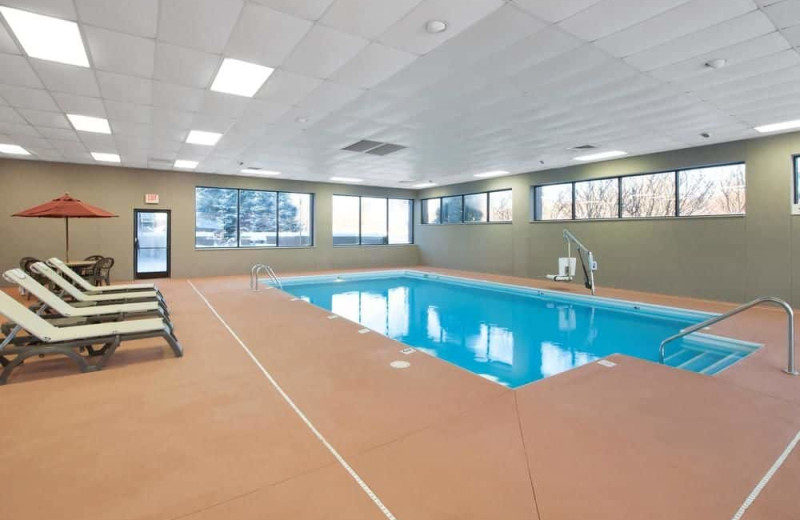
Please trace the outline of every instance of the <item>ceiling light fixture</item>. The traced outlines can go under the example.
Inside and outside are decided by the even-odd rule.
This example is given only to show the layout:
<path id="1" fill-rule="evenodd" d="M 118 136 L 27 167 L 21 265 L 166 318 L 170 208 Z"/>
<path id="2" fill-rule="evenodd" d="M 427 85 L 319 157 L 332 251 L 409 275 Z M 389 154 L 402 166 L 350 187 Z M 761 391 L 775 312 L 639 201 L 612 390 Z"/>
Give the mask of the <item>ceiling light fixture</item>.
<path id="1" fill-rule="evenodd" d="M 334 177 L 330 177 L 330 180 L 335 182 L 339 182 L 358 183 L 363 182 L 363 179 L 358 178 L 346 177 L 332 176 Z"/>
<path id="2" fill-rule="evenodd" d="M 761 133 L 768 133 L 794 129 L 800 128 L 800 120 L 792 120 L 783 122 L 758 126 L 753 129 Z"/>
<path id="3" fill-rule="evenodd" d="M 614 150 L 616 151 L 609 151 L 575 157 L 574 160 L 579 161 L 591 161 L 607 159 L 628 155 L 627 152 Z"/>
<path id="4" fill-rule="evenodd" d="M 211 86 L 212 91 L 220 92 L 240 96 L 252 98 L 260 89 L 273 72 L 273 68 L 225 57 Z"/>
<path id="5" fill-rule="evenodd" d="M 240 173 L 256 175 L 270 176 L 274 176 L 281 175 L 281 172 L 275 171 L 263 170 L 256 168 L 246 168 L 241 170 L 240 169 Z"/>
<path id="6" fill-rule="evenodd" d="M 721 58 L 716 58 L 718 59 L 713 59 L 705 63 L 706 67 L 714 69 L 720 69 L 726 66 L 727 64 L 727 59 Z"/>
<path id="7" fill-rule="evenodd" d="M 411 186 L 414 188 L 419 189 L 429 188 L 437 185 L 435 184 L 437 183 L 430 181 L 421 183 L 417 184 Z"/>
<path id="8" fill-rule="evenodd" d="M 111 130 L 107 119 L 103 118 L 81 115 L 71 114 L 67 114 L 67 116 L 74 128 L 79 131 L 106 134 L 111 134 Z"/>
<path id="9" fill-rule="evenodd" d="M 426 31 L 432 34 L 437 34 L 445 31 L 448 27 L 446 22 L 439 20 L 431 20 L 426 23 L 425 27 Z"/>
<path id="10" fill-rule="evenodd" d="M 181 160 L 179 159 L 174 162 L 174 168 L 193 169 L 199 165 L 198 161 L 186 160 Z"/>
<path id="11" fill-rule="evenodd" d="M 186 143 L 207 146 L 214 146 L 218 142 L 222 135 L 221 133 L 203 131 L 195 130 L 191 130 L 186 139 Z"/>
<path id="12" fill-rule="evenodd" d="M 0 153 L 12 155 L 32 155 L 27 150 L 22 147 L 18 145 L 10 144 L 0 144 Z"/>
<path id="13" fill-rule="evenodd" d="M 0 11 L 25 51 L 30 57 L 84 67 L 90 66 L 78 25 L 74 22 L 59 19 L 9 7 L 0 6 Z"/>
<path id="14" fill-rule="evenodd" d="M 474 177 L 479 178 L 488 178 L 497 177 L 510 174 L 510 172 L 502 170 L 498 170 L 496 171 L 492 171 L 475 174 L 474 173 Z"/>
<path id="15" fill-rule="evenodd" d="M 92 157 L 97 161 L 102 162 L 120 163 L 121 161 L 120 156 L 117 154 L 109 153 L 105 153 L 91 152 Z"/>

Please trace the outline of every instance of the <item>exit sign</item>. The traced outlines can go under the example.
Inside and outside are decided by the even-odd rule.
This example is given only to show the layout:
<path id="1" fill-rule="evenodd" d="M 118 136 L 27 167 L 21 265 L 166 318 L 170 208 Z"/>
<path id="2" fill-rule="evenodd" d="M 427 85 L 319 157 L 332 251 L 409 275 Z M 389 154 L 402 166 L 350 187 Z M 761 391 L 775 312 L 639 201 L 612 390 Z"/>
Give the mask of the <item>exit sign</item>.
<path id="1" fill-rule="evenodd" d="M 145 203 L 148 204 L 158 204 L 159 202 L 159 195 L 157 194 L 146 194 L 145 197 Z"/>

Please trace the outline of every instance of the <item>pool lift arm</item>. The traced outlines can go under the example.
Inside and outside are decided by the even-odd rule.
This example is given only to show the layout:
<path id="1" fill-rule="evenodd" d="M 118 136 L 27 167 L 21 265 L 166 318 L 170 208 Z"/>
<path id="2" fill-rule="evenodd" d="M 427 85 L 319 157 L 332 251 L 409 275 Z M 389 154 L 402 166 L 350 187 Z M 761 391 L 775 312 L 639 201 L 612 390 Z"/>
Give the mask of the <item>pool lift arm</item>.
<path id="1" fill-rule="evenodd" d="M 593 254 L 578 238 L 567 229 L 563 229 L 562 235 L 567 244 L 568 253 L 567 258 L 571 258 L 571 247 L 573 243 L 578 251 L 578 256 L 580 259 L 582 268 L 584 275 L 584 284 L 586 288 L 591 290 L 593 296 L 595 293 L 595 288 L 594 273 L 597 269 L 597 263 L 594 258 Z"/>

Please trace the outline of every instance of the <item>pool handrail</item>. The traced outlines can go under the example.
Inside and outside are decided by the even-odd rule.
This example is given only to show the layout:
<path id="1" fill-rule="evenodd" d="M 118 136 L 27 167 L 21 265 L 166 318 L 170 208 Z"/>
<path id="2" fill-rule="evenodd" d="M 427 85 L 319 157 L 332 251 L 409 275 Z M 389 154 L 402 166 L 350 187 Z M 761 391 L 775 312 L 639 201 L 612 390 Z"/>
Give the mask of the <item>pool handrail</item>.
<path id="1" fill-rule="evenodd" d="M 282 284 L 271 266 L 264 264 L 254 264 L 251 269 L 250 288 L 255 291 L 259 291 L 259 280 L 258 276 L 261 271 L 265 272 L 269 277 L 275 287 L 282 289 Z"/>
<path id="2" fill-rule="evenodd" d="M 766 296 L 768 297 L 760 297 L 739 306 L 729 311 L 682 330 L 678 333 L 662 341 L 659 348 L 659 354 L 660 362 L 664 365 L 665 357 L 665 349 L 667 344 L 678 339 L 709 326 L 717 323 L 751 308 L 762 304 L 769 303 L 782 307 L 786 311 L 788 320 L 787 332 L 788 340 L 788 354 L 787 367 L 784 371 L 788 374 L 796 376 L 800 374 L 795 367 L 795 352 L 794 315 L 792 307 L 785 301 L 776 297 Z"/>

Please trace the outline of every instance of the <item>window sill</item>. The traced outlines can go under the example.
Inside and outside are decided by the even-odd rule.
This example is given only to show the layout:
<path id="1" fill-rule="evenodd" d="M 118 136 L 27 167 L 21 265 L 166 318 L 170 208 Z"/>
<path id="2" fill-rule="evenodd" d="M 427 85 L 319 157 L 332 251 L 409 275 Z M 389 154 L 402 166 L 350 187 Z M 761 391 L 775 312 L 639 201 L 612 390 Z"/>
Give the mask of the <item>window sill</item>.
<path id="1" fill-rule="evenodd" d="M 408 243 L 406 244 L 349 244 L 333 245 L 334 248 L 361 248 L 365 247 L 372 248 L 370 247 L 384 248 L 388 247 L 392 248 L 401 247 L 406 247 L 416 245 L 413 243 Z"/>
<path id="2" fill-rule="evenodd" d="M 269 250 L 280 250 L 303 249 L 312 249 L 316 248 L 315 244 L 310 246 L 271 246 L 237 247 L 195 247 L 194 251 L 230 251 Z"/>
<path id="3" fill-rule="evenodd" d="M 637 217 L 615 218 L 591 219 L 571 219 L 549 220 L 530 220 L 529 224 L 545 224 L 552 223 L 563 224 L 573 222 L 619 222 L 642 221 L 678 221 L 687 220 L 710 219 L 734 219 L 745 218 L 747 214 L 736 214 L 734 215 L 700 215 L 686 216 L 654 217 Z"/>
<path id="4" fill-rule="evenodd" d="M 506 225 L 513 224 L 513 221 L 491 221 L 487 222 L 475 222 L 441 223 L 421 223 L 420 226 L 460 226 L 464 225 L 468 226 L 483 225 Z"/>

